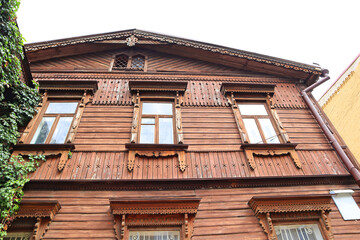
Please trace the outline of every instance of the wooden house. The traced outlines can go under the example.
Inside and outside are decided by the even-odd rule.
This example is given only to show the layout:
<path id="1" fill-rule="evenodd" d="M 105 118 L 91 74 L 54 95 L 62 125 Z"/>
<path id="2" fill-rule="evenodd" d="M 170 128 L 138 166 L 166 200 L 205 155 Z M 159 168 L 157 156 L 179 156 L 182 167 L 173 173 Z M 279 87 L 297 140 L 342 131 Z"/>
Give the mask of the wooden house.
<path id="1" fill-rule="evenodd" d="M 305 92 L 305 88 L 326 77 L 325 71 L 315 66 L 206 43 L 137 30 L 117 32 L 28 44 L 26 48 L 33 78 L 37 81 L 43 97 L 38 113 L 23 131 L 12 153 L 26 155 L 41 152 L 48 159 L 30 176 L 31 180 L 27 185 L 22 205 L 6 239 L 38 239 L 165 240 L 304 239 L 360 239 L 359 209 L 356 203 L 360 201 L 360 175 L 355 161 L 337 134 L 329 135 L 322 119 L 316 111 L 321 111 L 311 95 Z"/>

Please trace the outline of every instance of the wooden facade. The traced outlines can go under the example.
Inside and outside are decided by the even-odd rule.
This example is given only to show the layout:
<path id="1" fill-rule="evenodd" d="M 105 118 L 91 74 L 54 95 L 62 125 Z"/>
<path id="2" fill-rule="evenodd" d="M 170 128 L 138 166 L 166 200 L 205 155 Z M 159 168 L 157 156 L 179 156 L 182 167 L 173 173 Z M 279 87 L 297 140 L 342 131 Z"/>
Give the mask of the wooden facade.
<path id="1" fill-rule="evenodd" d="M 39 202 L 50 202 L 58 204 L 53 216 L 36 216 L 36 207 L 25 217 L 38 219 L 33 239 L 141 239 L 131 237 L 132 232 L 171 231 L 177 232 L 180 240 L 243 239 L 277 239 L 276 226 L 294 224 L 318 224 L 323 239 L 360 239 L 360 225 L 356 220 L 344 221 L 337 207 L 331 199 L 330 190 L 352 189 L 355 202 L 360 202 L 360 190 L 303 100 L 300 92 L 319 78 L 321 71 L 318 67 L 209 44 L 136 30 L 124 31 L 27 45 L 26 49 L 33 77 L 39 84 L 43 97 L 39 112 L 24 130 L 12 154 L 44 153 L 48 158 L 31 176 L 25 192 L 24 201 Z M 50 138 L 42 143 L 34 141 L 37 130 L 46 116 L 50 116 L 48 104 L 71 101 L 78 103 L 72 119 L 64 142 L 52 144 L 57 129 L 51 128 Z M 269 143 L 266 130 L 261 131 L 266 143 L 252 142 L 252 132 L 245 125 L 245 116 L 239 110 L 241 103 L 262 103 L 266 112 L 259 119 L 268 119 L 276 135 L 276 143 Z M 154 114 L 153 119 L 171 118 L 172 138 L 160 137 L 164 128 L 157 123 L 149 123 L 141 120 L 149 117 L 144 112 L 146 102 L 155 103 L 171 103 L 172 115 Z M 153 144 L 144 142 L 145 127 L 153 124 L 159 144 Z M 275 209 L 266 207 L 271 202 Z M 116 63 L 116 57 L 124 56 Z"/>

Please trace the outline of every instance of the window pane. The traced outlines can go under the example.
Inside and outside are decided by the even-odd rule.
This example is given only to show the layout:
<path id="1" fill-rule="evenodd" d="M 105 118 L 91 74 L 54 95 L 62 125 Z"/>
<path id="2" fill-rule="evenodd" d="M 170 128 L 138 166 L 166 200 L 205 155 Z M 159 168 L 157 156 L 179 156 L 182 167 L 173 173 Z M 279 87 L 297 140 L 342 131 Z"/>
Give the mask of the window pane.
<path id="1" fill-rule="evenodd" d="M 260 124 L 263 132 L 265 136 L 265 141 L 268 143 L 280 143 L 280 142 L 275 131 L 273 126 L 270 120 L 271 119 L 259 119 Z"/>
<path id="2" fill-rule="evenodd" d="M 241 115 L 268 115 L 268 114 L 264 105 L 262 104 L 238 104 L 238 105 Z"/>
<path id="3" fill-rule="evenodd" d="M 144 124 L 155 124 L 155 118 L 142 118 L 141 123 Z"/>
<path id="4" fill-rule="evenodd" d="M 142 114 L 161 115 L 172 115 L 172 104 L 170 103 L 143 103 L 143 105 Z"/>
<path id="5" fill-rule="evenodd" d="M 134 56 L 132 59 L 131 69 L 132 68 L 136 69 L 140 69 L 144 68 L 144 66 L 145 58 L 142 56 Z"/>
<path id="6" fill-rule="evenodd" d="M 30 143 L 33 144 L 41 144 L 45 143 L 47 137 L 50 131 L 55 119 L 55 117 L 44 117 L 41 121 Z"/>
<path id="7" fill-rule="evenodd" d="M 159 118 L 159 143 L 162 144 L 173 144 L 174 141 L 173 136 L 173 119 L 171 118 Z"/>
<path id="8" fill-rule="evenodd" d="M 75 113 L 77 106 L 78 103 L 76 102 L 63 102 L 59 103 L 51 102 L 48 107 L 46 111 L 46 114 L 68 114 Z"/>
<path id="9" fill-rule="evenodd" d="M 73 119 L 73 117 L 61 117 L 57 125 L 51 140 L 50 143 L 55 144 L 61 144 L 65 142 L 65 139 L 69 131 L 69 129 Z"/>
<path id="10" fill-rule="evenodd" d="M 251 143 L 263 143 L 261 136 L 255 121 L 254 119 L 243 119 L 248 136 Z"/>
<path id="11" fill-rule="evenodd" d="M 180 232 L 178 231 L 130 231 L 129 236 L 129 240 L 173 240 L 180 240 Z"/>
<path id="12" fill-rule="evenodd" d="M 308 224 L 306 225 L 293 225 L 275 226 L 276 235 L 278 240 L 308 240 L 323 240 L 320 230 L 317 224 Z"/>
<path id="13" fill-rule="evenodd" d="M 156 143 L 154 142 L 155 130 L 155 125 L 143 125 L 141 126 L 140 143 Z"/>

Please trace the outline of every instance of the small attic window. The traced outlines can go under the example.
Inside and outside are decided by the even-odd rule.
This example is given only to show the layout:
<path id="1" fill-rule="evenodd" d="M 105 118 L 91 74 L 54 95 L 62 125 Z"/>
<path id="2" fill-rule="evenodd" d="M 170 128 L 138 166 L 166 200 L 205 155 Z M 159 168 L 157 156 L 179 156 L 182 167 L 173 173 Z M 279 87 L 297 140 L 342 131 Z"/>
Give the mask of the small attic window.
<path id="1" fill-rule="evenodd" d="M 115 57 L 112 69 L 115 70 L 131 70 L 144 71 L 145 69 L 145 57 L 146 56 L 140 55 L 129 56 L 125 54 L 120 54 L 122 55 L 118 55 Z"/>

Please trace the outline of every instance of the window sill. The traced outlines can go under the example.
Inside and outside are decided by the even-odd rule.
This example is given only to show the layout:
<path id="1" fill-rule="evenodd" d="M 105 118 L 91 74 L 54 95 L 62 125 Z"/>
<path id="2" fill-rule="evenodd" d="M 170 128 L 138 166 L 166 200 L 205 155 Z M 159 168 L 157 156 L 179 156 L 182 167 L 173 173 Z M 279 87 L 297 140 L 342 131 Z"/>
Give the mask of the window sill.
<path id="1" fill-rule="evenodd" d="M 163 157 L 178 156 L 179 164 L 179 168 L 181 172 L 184 172 L 186 168 L 185 150 L 189 149 L 187 144 L 145 144 L 129 143 L 124 146 L 129 150 L 128 161 L 128 165 L 127 167 L 130 172 L 134 169 L 135 161 L 135 155 L 146 157 L 159 158 Z"/>
<path id="2" fill-rule="evenodd" d="M 294 163 L 297 168 L 300 169 L 302 168 L 302 165 L 295 149 L 297 145 L 296 143 L 273 144 L 251 144 L 245 143 L 241 145 L 241 149 L 243 149 L 247 160 L 251 169 L 253 170 L 256 168 L 256 164 L 254 159 L 254 155 L 259 156 L 273 156 L 290 155 L 290 156 Z"/>
<path id="3" fill-rule="evenodd" d="M 67 162 L 67 160 L 72 156 L 69 156 L 69 152 L 76 148 L 74 144 L 18 144 L 13 147 L 13 151 L 12 155 L 14 156 L 21 155 L 36 155 L 55 156 L 60 155 L 60 160 L 58 166 L 58 170 L 61 171 L 63 170 Z"/>

